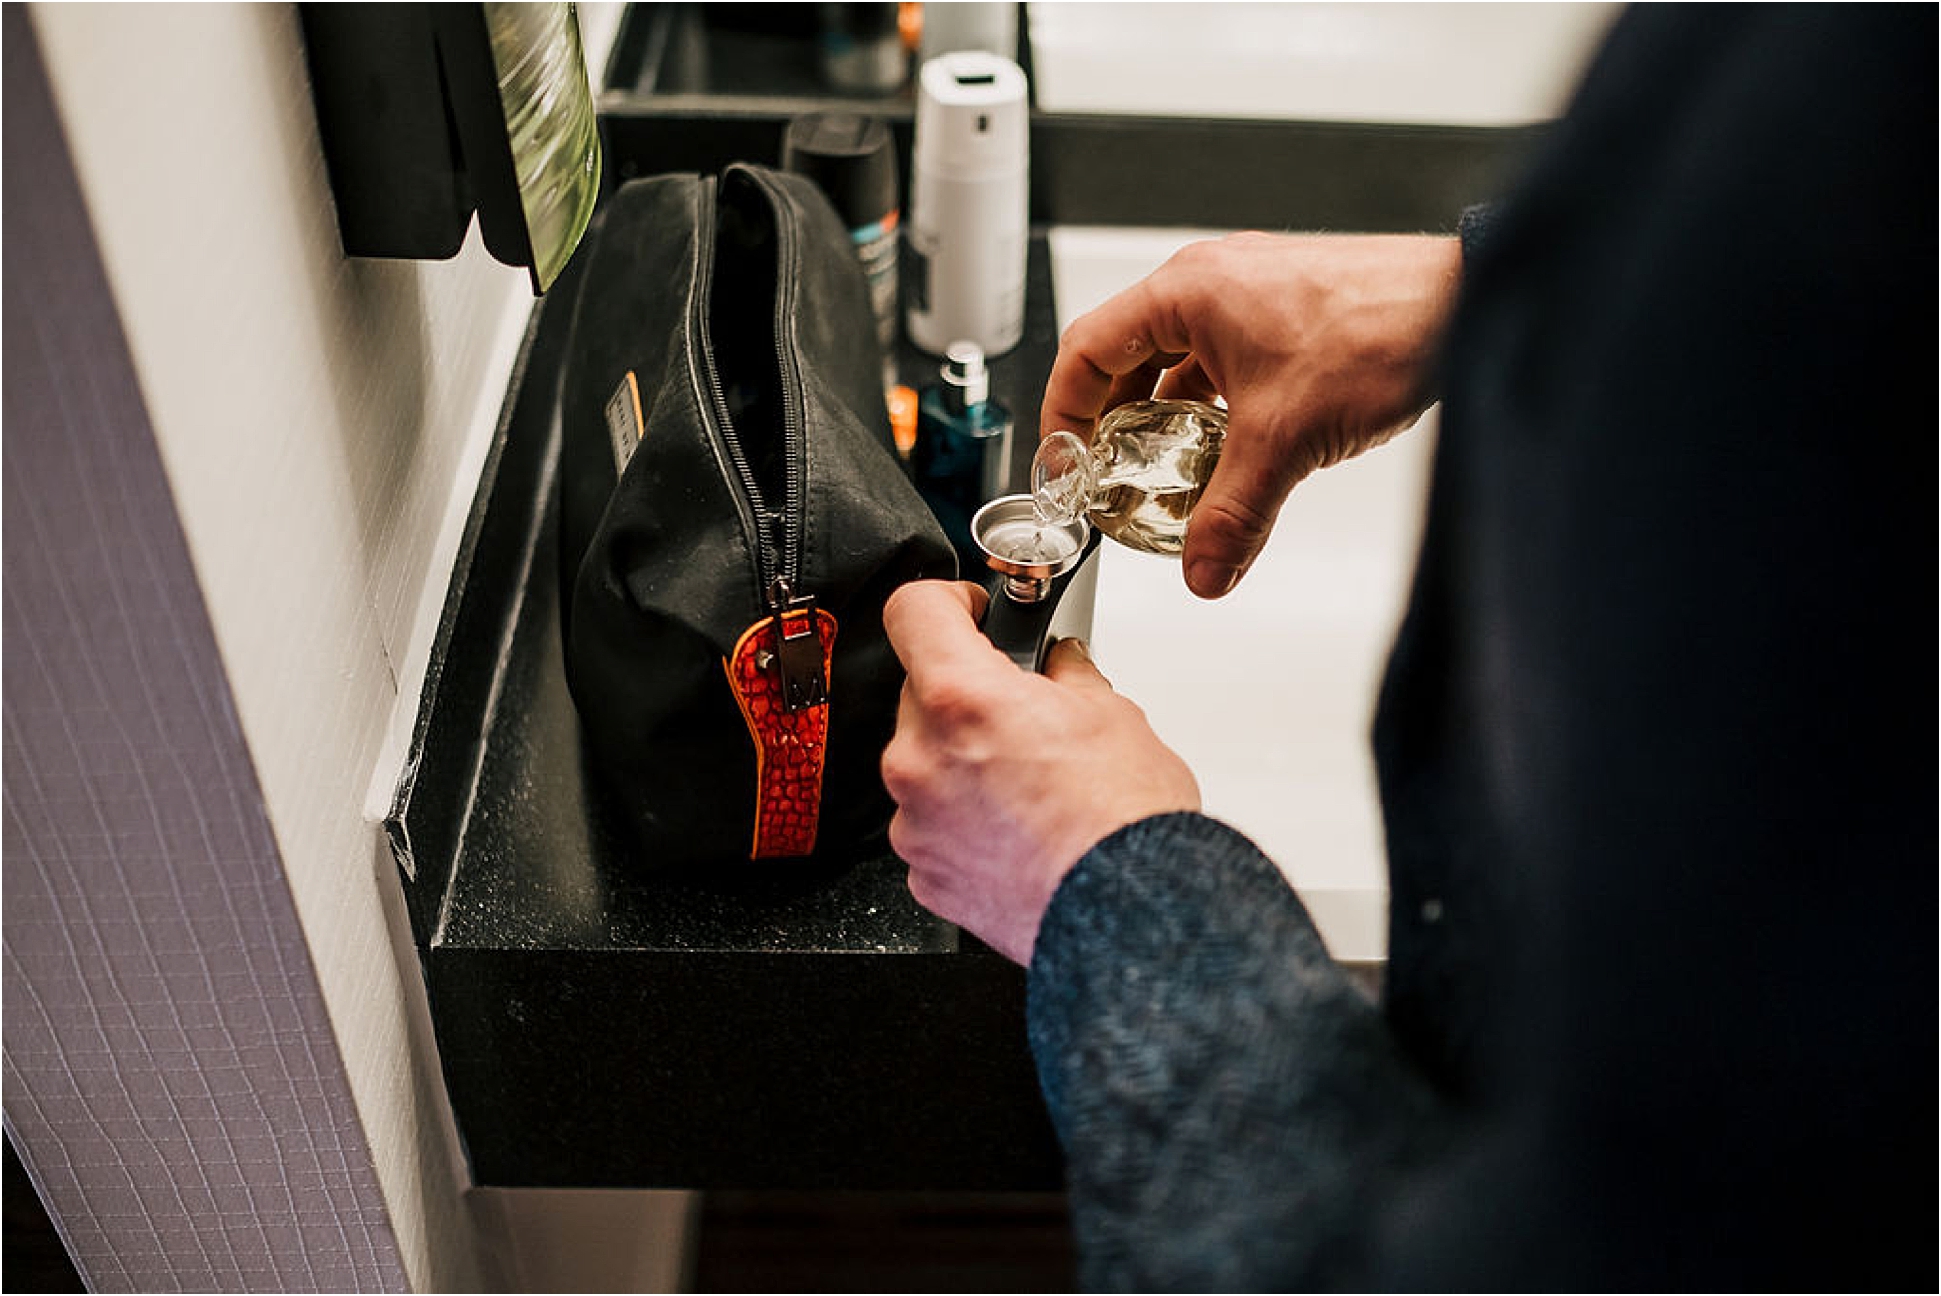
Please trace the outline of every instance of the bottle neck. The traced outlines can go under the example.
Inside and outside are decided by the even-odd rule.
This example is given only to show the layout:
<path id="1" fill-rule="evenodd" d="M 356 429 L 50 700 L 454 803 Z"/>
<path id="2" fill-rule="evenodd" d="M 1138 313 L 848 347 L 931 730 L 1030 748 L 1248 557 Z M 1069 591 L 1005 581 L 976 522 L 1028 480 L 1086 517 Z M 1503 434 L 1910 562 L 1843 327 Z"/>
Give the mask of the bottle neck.
<path id="1" fill-rule="evenodd" d="M 963 416 L 979 409 L 989 399 L 989 374 L 981 348 L 970 342 L 952 343 L 946 352 L 946 360 L 940 372 L 942 398 L 945 409 L 954 416 Z"/>
<path id="2" fill-rule="evenodd" d="M 1060 430 L 1052 433 L 1041 440 L 1033 458 L 1031 470 L 1031 491 L 1037 516 L 1046 524 L 1066 524 L 1090 513 L 1099 483 L 1099 469 L 1090 446 L 1070 432 Z"/>

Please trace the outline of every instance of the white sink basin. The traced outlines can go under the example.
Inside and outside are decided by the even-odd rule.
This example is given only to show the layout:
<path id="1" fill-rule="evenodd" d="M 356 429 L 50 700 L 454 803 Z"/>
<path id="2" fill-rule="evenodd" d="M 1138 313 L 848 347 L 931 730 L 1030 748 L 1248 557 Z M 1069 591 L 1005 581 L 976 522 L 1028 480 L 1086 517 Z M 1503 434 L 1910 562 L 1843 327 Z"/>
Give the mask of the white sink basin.
<path id="1" fill-rule="evenodd" d="M 1234 3 L 1050 3 L 1027 5 L 1037 104 L 1056 112 L 1498 126 L 1540 121 L 1558 114 L 1588 54 L 1620 7 L 1612 4 Z"/>

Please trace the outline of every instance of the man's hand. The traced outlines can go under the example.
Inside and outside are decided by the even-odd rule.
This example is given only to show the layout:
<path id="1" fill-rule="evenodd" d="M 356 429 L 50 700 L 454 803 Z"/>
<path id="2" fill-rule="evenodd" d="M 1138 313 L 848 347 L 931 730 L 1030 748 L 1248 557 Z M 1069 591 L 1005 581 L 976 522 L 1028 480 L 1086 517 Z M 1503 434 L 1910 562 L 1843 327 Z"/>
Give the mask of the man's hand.
<path id="1" fill-rule="evenodd" d="M 1118 828 L 1156 813 L 1200 808 L 1197 784 L 1184 763 L 1154 735 L 1138 706 L 1115 693 L 1077 640 L 1054 645 L 1042 676 L 1021 670 L 984 638 L 975 625 L 986 595 L 975 585 L 926 581 L 900 587 L 884 608 L 884 627 L 907 673 L 896 732 L 883 755 L 884 782 L 899 808 L 890 826 L 890 844 L 910 866 L 909 888 L 920 903 L 1021 964 L 1028 964 L 1044 910 L 1061 879 L 1091 846 Z"/>
<path id="2" fill-rule="evenodd" d="M 1290 491 L 1304 476 L 1382 443 L 1415 420 L 1432 401 L 1433 364 L 1460 282 L 1461 250 L 1455 238 L 1427 236 L 1280 236 L 1251 233 L 1191 244 L 1147 277 L 1072 323 L 1061 340 L 1042 404 L 1040 433 L 1064 429 L 1086 437 L 1103 411 L 1148 396 L 1207 400 L 1224 396 L 1229 408 L 1229 431 L 1220 462 L 1191 519 L 1183 556 L 1184 575 L 1192 592 L 1209 599 L 1228 593 L 1257 555 Z"/>

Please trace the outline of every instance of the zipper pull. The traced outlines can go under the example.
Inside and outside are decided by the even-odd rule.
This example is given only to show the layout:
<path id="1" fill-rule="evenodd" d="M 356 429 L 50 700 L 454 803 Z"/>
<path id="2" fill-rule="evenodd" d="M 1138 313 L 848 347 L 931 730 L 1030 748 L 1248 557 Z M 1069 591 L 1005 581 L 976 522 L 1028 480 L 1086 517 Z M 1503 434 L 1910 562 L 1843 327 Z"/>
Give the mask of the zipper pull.
<path id="1" fill-rule="evenodd" d="M 769 587 L 768 600 L 773 613 L 775 629 L 774 662 L 779 674 L 784 707 L 791 714 L 827 703 L 826 658 L 820 639 L 814 596 L 795 596 L 786 578 L 778 577 Z"/>

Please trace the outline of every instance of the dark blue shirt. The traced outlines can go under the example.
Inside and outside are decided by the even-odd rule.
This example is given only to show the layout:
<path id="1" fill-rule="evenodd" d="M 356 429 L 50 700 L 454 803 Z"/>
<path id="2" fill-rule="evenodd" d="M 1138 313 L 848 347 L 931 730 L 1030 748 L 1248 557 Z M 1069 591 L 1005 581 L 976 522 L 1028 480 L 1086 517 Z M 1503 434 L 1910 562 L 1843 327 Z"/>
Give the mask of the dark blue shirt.
<path id="1" fill-rule="evenodd" d="M 1465 285 L 1446 349 L 1441 434 L 1417 580 L 1383 691 L 1376 736 L 1390 859 L 1390 957 L 1381 1004 L 1370 1003 L 1333 966 L 1301 904 L 1251 843 L 1203 816 L 1165 816 L 1122 829 L 1080 861 L 1047 910 L 1030 974 L 1031 1045 L 1069 1164 L 1071 1205 L 1086 1286 L 1147 1289 L 1430 1288 L 1928 1288 L 1937 1276 L 1936 12 L 1932 7 L 1648 7 L 1625 14 L 1524 178 L 1466 243 Z"/>

